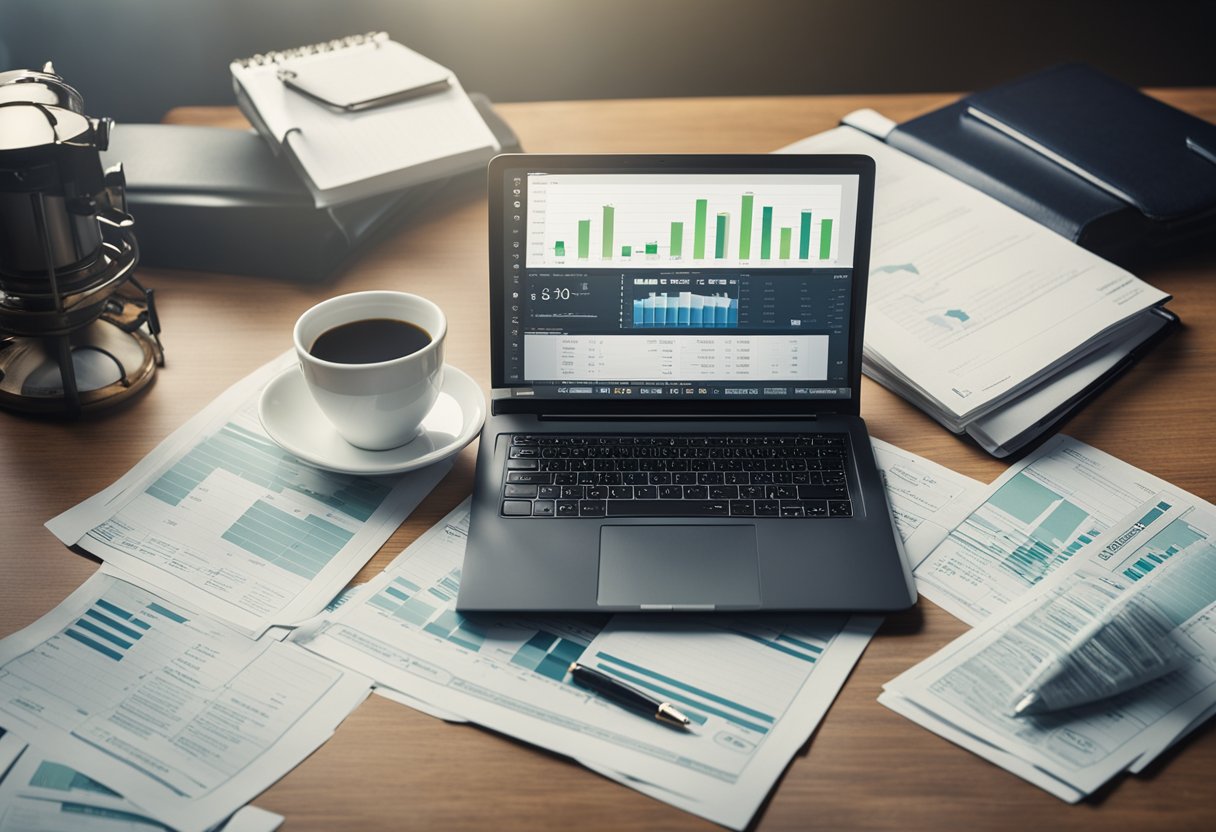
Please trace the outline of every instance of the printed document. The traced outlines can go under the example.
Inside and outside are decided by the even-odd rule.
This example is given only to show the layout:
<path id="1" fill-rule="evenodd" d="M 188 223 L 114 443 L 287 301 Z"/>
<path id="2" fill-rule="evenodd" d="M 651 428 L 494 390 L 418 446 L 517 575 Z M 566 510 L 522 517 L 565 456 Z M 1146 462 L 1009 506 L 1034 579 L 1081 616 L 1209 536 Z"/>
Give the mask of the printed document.
<path id="1" fill-rule="evenodd" d="M 137 587 L 106 566 L 35 624 L 0 641 L 0 723 L 53 759 L 70 761 L 80 772 L 135 802 L 143 812 L 182 832 L 201 832 L 225 819 L 314 751 L 370 692 L 370 679 L 333 665 L 293 645 L 267 639 L 256 641 L 174 598 Z"/>
<path id="2" fill-rule="evenodd" d="M 587 616 L 556 618 L 464 616 L 455 612 L 469 517 L 467 501 L 403 552 L 386 570 L 326 620 L 301 628 L 291 637 L 298 644 L 370 676 L 383 685 L 477 723 L 580 760 L 626 783 L 645 781 L 647 793 L 734 829 L 744 828 L 791 758 L 822 718 L 880 621 L 872 617 L 789 615 L 690 617 Z M 694 720 L 692 732 L 678 732 L 624 710 L 568 682 L 567 667 L 576 659 L 670 700 Z"/>
<path id="3" fill-rule="evenodd" d="M 271 625 L 291 625 L 318 612 L 372 556 L 451 467 L 448 461 L 397 477 L 368 477 L 333 473 L 308 466 L 275 444 L 264 432 L 257 415 L 257 400 L 266 382 L 296 362 L 295 353 L 286 353 L 232 387 L 171 435 L 117 483 L 46 524 L 67 545 L 77 545 L 128 573 L 142 585 L 164 590 L 257 638 Z"/>
<path id="4" fill-rule="evenodd" d="M 1031 593 L 888 684 L 880 700 L 919 723 L 1069 800 L 1090 793 L 1124 769 L 1141 768 L 1216 707 L 1216 507 L 1177 491 L 1163 491 L 1114 521 L 1102 537 L 1090 541 Z M 1151 600 L 1175 628 L 1189 660 L 1181 669 L 1110 699 L 1053 713 L 1020 717 L 1010 716 L 1014 700 L 1042 662 L 1050 660 L 1078 633 L 1117 603 L 1133 596 Z"/>
<path id="5" fill-rule="evenodd" d="M 967 423 L 1091 351 L 1106 331 L 1167 300 L 1168 295 L 961 182 L 850 127 L 841 127 L 782 148 L 783 153 L 865 153 L 877 162 L 873 241 L 865 339 L 865 360 L 916 393 L 937 419 L 957 432 Z"/>
<path id="6" fill-rule="evenodd" d="M 914 569 L 963 520 L 986 491 L 986 487 L 978 481 L 881 440 L 871 438 L 872 445 L 884 482 L 889 505 L 910 566 Z"/>
<path id="7" fill-rule="evenodd" d="M 1059 434 L 1023 461 L 1011 467 L 992 484 L 983 499 L 928 557 L 913 566 L 918 592 L 972 626 L 1004 608 L 1066 562 L 1117 519 L 1157 491 L 1170 487 L 1166 482 L 1112 456 L 1069 437 Z"/>
<path id="8" fill-rule="evenodd" d="M 170 828 L 143 813 L 138 806 L 122 798 L 118 793 L 67 765 L 45 758 L 34 749 L 22 756 L 20 761 L 0 784 L 0 832 L 150 832 L 171 832 Z M 282 816 L 251 806 L 245 806 L 220 825 L 213 832 L 274 832 L 283 822 Z"/>

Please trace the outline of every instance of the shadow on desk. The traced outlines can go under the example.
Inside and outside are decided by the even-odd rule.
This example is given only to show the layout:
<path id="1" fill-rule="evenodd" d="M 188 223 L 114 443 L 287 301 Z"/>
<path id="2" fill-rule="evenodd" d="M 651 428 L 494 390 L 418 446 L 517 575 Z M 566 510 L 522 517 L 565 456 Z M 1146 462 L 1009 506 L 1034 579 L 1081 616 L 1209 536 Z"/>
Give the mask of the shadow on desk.
<path id="1" fill-rule="evenodd" d="M 919 634 L 924 628 L 924 615 L 921 604 L 924 602 L 920 602 L 915 606 L 903 612 L 887 614 L 877 634 L 883 636 L 906 636 Z"/>

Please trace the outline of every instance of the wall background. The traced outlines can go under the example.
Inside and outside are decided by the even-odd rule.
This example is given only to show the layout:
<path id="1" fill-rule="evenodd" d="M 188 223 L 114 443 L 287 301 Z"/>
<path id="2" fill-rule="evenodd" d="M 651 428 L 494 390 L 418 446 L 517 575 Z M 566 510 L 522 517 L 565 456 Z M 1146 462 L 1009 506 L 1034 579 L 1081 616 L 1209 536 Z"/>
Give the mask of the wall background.
<path id="1" fill-rule="evenodd" d="M 49 57 L 63 76 L 84 93 L 89 113 L 128 121 L 155 121 L 173 105 L 233 103 L 227 67 L 230 58 L 378 29 L 454 69 L 466 87 L 499 101 L 700 95 L 958 91 L 980 88 L 1065 60 L 1085 61 L 1139 86 L 1216 85 L 1216 2 L 1033 0 L 1007 3 L 945 0 L 440 0 L 53 0 L 0 0 L 0 68 L 39 67 Z"/>

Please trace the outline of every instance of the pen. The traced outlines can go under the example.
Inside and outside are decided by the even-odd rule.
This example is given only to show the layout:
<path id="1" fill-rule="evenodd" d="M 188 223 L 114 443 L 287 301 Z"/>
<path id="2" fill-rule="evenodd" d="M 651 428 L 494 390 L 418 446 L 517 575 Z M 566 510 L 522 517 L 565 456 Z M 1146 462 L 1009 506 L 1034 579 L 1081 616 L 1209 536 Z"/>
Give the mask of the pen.
<path id="1" fill-rule="evenodd" d="M 1055 711 L 1098 701 L 1132 689 L 1173 671 L 1187 659 L 1186 654 L 1172 637 L 1175 627 L 1168 615 L 1155 603 L 1142 595 L 1121 603 L 1089 625 L 1079 630 L 1060 654 L 1040 665 L 1013 699 L 1012 715 L 1018 717 Z"/>
<path id="2" fill-rule="evenodd" d="M 669 726 L 686 730 L 692 721 L 670 703 L 656 699 L 631 686 L 601 672 L 574 662 L 569 668 L 572 679 L 576 684 L 589 689 L 620 705 L 643 714 L 652 716 L 658 721 Z"/>

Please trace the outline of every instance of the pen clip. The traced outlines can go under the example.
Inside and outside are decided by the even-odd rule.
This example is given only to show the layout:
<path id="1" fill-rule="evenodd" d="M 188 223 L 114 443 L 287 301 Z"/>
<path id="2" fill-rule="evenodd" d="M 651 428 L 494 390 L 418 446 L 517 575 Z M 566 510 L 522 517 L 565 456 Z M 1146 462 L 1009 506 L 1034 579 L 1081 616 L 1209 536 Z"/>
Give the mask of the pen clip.
<path id="1" fill-rule="evenodd" d="M 343 113 L 356 113 L 442 92 L 450 88 L 450 81 L 447 77 L 417 85 L 393 88 L 385 90 L 382 85 L 377 88 L 377 93 L 361 97 L 357 90 L 340 100 L 321 91 L 316 84 L 312 84 L 297 71 L 286 67 L 280 67 L 276 72 L 276 77 L 287 88 L 306 97 L 311 100 L 333 110 Z"/>

